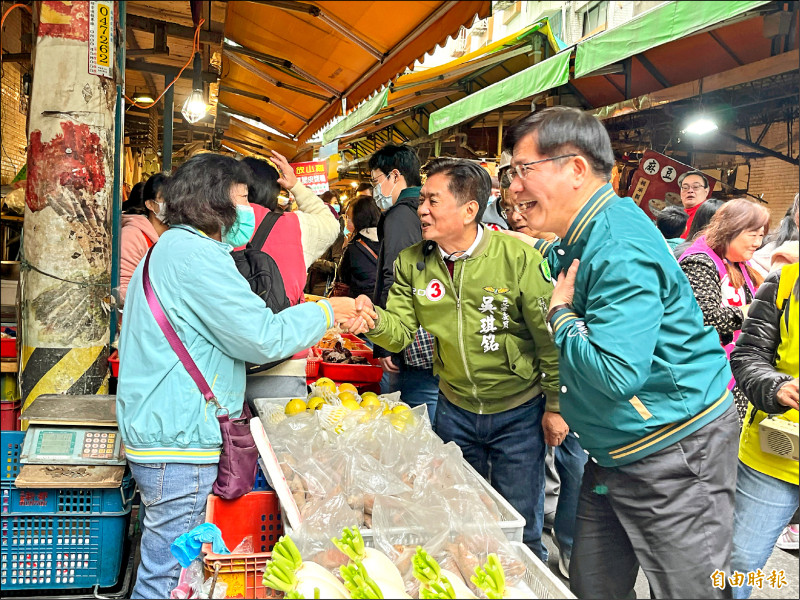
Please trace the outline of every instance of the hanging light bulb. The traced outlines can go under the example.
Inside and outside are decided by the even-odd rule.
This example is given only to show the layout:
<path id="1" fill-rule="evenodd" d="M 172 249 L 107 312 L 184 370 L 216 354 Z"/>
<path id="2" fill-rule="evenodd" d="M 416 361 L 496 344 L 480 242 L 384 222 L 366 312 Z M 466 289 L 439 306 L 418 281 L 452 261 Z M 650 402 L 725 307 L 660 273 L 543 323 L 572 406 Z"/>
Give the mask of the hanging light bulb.
<path id="1" fill-rule="evenodd" d="M 703 115 L 700 115 L 689 122 L 683 132 L 696 135 L 702 135 L 714 131 L 718 129 L 718 125 L 709 118 Z"/>
<path id="2" fill-rule="evenodd" d="M 193 89 L 190 95 L 186 99 L 181 110 L 181 112 L 186 121 L 193 124 L 197 122 L 205 116 L 208 108 L 203 96 L 202 75 L 202 65 L 200 52 L 194 55 L 193 74 Z"/>

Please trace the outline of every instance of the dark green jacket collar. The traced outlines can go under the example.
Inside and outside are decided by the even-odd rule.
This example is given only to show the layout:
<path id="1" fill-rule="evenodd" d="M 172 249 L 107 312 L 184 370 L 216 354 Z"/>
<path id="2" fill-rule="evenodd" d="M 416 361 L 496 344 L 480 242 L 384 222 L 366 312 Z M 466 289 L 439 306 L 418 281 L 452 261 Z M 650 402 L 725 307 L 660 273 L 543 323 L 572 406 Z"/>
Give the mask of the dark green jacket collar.
<path id="1" fill-rule="evenodd" d="M 620 200 L 609 182 L 598 189 L 581 209 L 561 241 L 560 246 L 567 253 L 576 257 L 585 246 L 592 228 L 591 224 L 597 216 Z"/>

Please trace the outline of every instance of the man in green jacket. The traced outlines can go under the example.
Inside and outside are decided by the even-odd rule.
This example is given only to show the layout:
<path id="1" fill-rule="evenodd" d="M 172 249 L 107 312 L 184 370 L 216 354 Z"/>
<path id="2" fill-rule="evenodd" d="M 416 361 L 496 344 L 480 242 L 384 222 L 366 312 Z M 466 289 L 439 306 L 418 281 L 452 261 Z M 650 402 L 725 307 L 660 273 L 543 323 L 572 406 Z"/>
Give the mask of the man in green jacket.
<path id="1" fill-rule="evenodd" d="M 511 189 L 517 193 L 517 211 L 525 212 L 530 228 L 556 232 L 561 241 L 545 249 L 558 279 L 547 317 L 560 353 L 561 413 L 591 458 L 584 469 L 570 569 L 571 587 L 578 597 L 631 598 L 639 564 L 643 568 L 655 598 L 730 597 L 730 588 L 715 587 L 720 572 L 727 572 L 730 561 L 738 435 L 737 417 L 727 385 L 732 374 L 714 329 L 703 326 L 703 317 L 688 282 L 653 224 L 630 198 L 619 198 L 609 183 L 614 158 L 608 133 L 595 117 L 573 108 L 556 107 L 532 114 L 507 131 L 503 148 L 513 152 Z"/>
<path id="2" fill-rule="evenodd" d="M 479 224 L 491 190 L 491 180 L 483 168 L 466 160 L 436 159 L 424 168 L 427 179 L 421 191 L 418 212 L 421 221 L 423 241 L 400 252 L 395 264 L 395 279 L 385 309 L 377 308 L 378 320 L 368 336 L 375 343 L 395 353 L 411 343 L 420 325 L 435 337 L 434 372 L 439 375 L 440 390 L 434 429 L 445 442 L 454 441 L 460 446 L 465 458 L 486 478 L 491 464 L 491 483 L 527 519 L 522 539 L 541 558 L 547 558 L 541 539 L 544 494 L 543 465 L 545 444 L 558 445 L 569 431 L 558 413 L 558 355 L 544 320 L 553 288 L 546 262 L 538 252 L 518 240 L 486 229 Z M 373 309 L 372 302 L 364 295 L 356 300 L 357 310 Z"/>

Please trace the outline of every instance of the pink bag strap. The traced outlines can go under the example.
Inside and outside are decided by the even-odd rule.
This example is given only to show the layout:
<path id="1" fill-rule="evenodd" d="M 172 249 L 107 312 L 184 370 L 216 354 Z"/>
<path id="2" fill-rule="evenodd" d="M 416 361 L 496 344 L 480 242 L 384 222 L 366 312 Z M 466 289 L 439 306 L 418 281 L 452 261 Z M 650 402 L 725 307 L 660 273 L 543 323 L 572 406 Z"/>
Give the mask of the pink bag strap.
<path id="1" fill-rule="evenodd" d="M 207 402 L 215 405 L 218 410 L 226 410 L 218 402 L 213 392 L 186 348 L 179 338 L 164 312 L 150 281 L 149 274 L 149 261 L 153 250 L 152 246 L 146 255 L 143 268 L 143 285 L 146 299 L 154 317 L 170 345 L 187 371 L 194 381 Z"/>

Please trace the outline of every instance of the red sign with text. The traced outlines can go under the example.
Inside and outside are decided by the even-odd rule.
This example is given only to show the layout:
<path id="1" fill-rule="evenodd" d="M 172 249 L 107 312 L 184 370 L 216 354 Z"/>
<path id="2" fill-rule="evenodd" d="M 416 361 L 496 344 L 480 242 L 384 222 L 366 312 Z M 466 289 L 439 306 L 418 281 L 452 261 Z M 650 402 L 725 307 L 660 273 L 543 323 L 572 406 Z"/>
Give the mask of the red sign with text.
<path id="1" fill-rule="evenodd" d="M 688 171 L 694 170 L 691 166 L 684 164 L 657 152 L 648 149 L 644 154 L 632 179 L 629 189 L 630 196 L 644 211 L 654 221 L 662 209 L 671 205 L 682 207 L 680 196 L 680 189 L 677 182 L 679 176 Z M 716 183 L 716 179 L 706 175 L 712 191 Z"/>
<path id="2" fill-rule="evenodd" d="M 304 162 L 300 163 L 290 163 L 298 180 L 311 190 L 317 195 L 329 190 L 329 187 L 325 162 Z"/>

